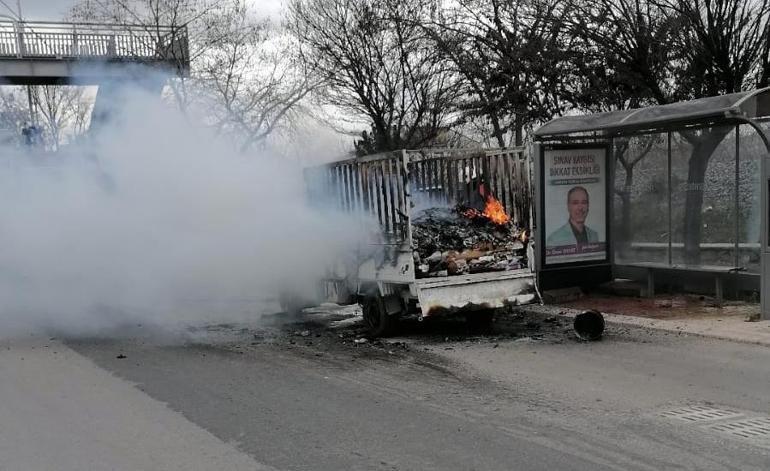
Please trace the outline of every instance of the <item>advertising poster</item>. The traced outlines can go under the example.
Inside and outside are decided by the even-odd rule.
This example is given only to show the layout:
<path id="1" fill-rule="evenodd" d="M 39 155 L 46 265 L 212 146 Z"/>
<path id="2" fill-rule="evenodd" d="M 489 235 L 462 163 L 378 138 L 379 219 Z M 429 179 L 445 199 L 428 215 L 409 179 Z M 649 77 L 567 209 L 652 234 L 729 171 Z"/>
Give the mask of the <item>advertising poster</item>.
<path id="1" fill-rule="evenodd" d="M 607 241 L 606 148 L 548 149 L 544 150 L 543 182 L 544 186 L 545 250 L 545 265 L 591 261 L 601 261 L 607 259 Z"/>

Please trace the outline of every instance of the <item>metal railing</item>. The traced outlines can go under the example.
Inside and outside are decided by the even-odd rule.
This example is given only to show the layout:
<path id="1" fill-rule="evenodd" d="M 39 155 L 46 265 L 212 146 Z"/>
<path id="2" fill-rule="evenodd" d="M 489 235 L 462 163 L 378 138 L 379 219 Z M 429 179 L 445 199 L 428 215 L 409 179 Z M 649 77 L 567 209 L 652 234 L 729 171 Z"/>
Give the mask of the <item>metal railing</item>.
<path id="1" fill-rule="evenodd" d="M 501 204 L 504 210 L 517 226 L 530 227 L 531 196 L 530 163 L 524 147 L 502 150 L 445 150 L 395 151 L 355 158 L 306 169 L 305 174 L 309 200 L 321 207 L 334 208 L 344 211 L 368 214 L 380 223 L 384 235 L 391 241 L 405 241 L 409 236 L 409 215 L 414 203 L 420 207 L 440 207 L 453 206 L 463 201 L 469 201 L 482 181 Z"/>
<path id="2" fill-rule="evenodd" d="M 80 23 L 18 22 L 0 21 L 0 59 L 95 59 L 152 62 L 164 61 L 180 63 L 186 65 L 189 61 L 189 57 L 186 28 L 133 25 L 112 25 Z"/>
<path id="3" fill-rule="evenodd" d="M 517 225 L 529 227 L 531 200 L 531 194 L 528 157 L 524 148 L 513 148 L 505 150 L 455 149 L 442 150 L 428 149 L 416 151 L 407 151 L 410 174 L 410 183 L 414 198 L 428 199 L 428 204 L 451 205 L 471 200 L 471 193 L 478 191 L 478 186 L 483 180 L 491 192 L 501 203 L 506 213 Z"/>
<path id="4" fill-rule="evenodd" d="M 392 151 L 306 169 L 305 174 L 309 200 L 321 207 L 332 208 L 347 212 L 366 214 L 379 221 L 385 237 L 390 242 L 403 242 L 408 236 L 407 218 L 411 201 L 408 186 L 408 171 L 406 153 L 402 151 Z"/>

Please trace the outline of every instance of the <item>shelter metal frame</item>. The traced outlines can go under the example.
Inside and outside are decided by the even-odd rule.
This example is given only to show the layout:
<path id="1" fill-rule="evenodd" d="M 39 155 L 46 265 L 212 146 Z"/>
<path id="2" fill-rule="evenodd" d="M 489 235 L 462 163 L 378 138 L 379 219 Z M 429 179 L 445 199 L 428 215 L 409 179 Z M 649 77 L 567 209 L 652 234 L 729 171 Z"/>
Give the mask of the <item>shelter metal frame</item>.
<path id="1" fill-rule="evenodd" d="M 609 143 L 614 149 L 614 138 L 651 134 L 665 134 L 667 139 L 668 183 L 668 222 L 669 230 L 668 264 L 672 264 L 672 242 L 671 179 L 672 133 L 721 126 L 735 126 L 736 132 L 735 157 L 735 202 L 736 217 L 735 262 L 738 267 L 739 241 L 738 211 L 740 202 L 738 193 L 740 156 L 740 125 L 747 125 L 754 129 L 765 146 L 765 153 L 760 160 L 761 175 L 760 212 L 761 216 L 760 273 L 760 294 L 762 318 L 770 320 L 770 246 L 768 227 L 768 200 L 770 184 L 770 135 L 758 124 L 770 119 L 770 87 L 760 89 L 663 105 L 578 116 L 566 116 L 557 118 L 545 124 L 533 133 L 536 146 L 563 143 Z M 615 161 L 610 157 L 607 182 L 615 182 Z M 615 265 L 613 238 L 609 238 L 609 258 L 611 267 Z M 612 215 L 614 210 L 614 198 L 610 198 L 607 210 Z M 543 202 L 539 200 L 536 208 L 541 212 Z"/>

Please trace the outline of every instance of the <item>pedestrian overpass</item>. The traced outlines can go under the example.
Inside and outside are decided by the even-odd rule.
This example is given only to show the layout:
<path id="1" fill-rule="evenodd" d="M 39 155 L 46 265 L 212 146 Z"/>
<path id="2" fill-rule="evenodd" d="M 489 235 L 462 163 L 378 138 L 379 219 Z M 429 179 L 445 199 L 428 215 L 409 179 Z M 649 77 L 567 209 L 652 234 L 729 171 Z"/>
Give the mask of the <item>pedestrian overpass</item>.
<path id="1" fill-rule="evenodd" d="M 176 27 L 133 25 L 115 25 L 80 23 L 20 22 L 0 21 L 0 78 L 5 84 L 18 85 L 45 85 L 64 84 L 97 85 L 109 81 L 127 79 L 126 74 L 138 64 L 186 76 L 189 72 L 189 50 L 186 27 Z"/>
<path id="2" fill-rule="evenodd" d="M 11 85 L 95 85 L 99 87 L 92 114 L 92 124 L 104 120 L 118 103 L 119 90 L 127 84 L 137 84 L 159 95 L 168 75 L 188 76 L 190 65 L 187 29 L 182 27 L 135 25 L 119 25 L 84 23 L 67 23 L 0 21 L 0 84 Z"/>

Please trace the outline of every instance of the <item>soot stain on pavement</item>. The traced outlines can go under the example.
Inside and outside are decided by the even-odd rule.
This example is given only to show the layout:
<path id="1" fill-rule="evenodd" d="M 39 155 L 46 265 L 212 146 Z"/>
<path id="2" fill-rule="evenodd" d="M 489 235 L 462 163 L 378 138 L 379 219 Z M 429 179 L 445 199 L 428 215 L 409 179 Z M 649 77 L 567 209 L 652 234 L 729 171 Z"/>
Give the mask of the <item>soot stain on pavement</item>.
<path id="1" fill-rule="evenodd" d="M 453 361 L 435 353 L 439 349 L 451 350 L 465 344 L 488 345 L 490 349 L 509 342 L 545 344 L 579 343 L 572 328 L 571 319 L 561 316 L 540 316 L 522 311 L 512 310 L 498 312 L 492 324 L 483 329 L 473 328 L 462 318 L 438 318 L 423 322 L 408 318 L 401 321 L 399 337 L 388 338 L 370 338 L 359 314 L 341 313 L 339 307 L 314 309 L 293 317 L 284 315 L 264 316 L 261 327 L 244 327 L 233 325 L 212 326 L 201 330 L 198 340 L 188 346 L 239 355 L 258 355 L 265 349 L 289 352 L 314 363 L 346 369 L 366 368 L 374 363 L 403 363 L 438 374 L 457 378 L 457 367 Z M 614 334 L 608 330 L 608 337 L 612 338 Z"/>
<path id="2" fill-rule="evenodd" d="M 251 324 L 222 323 L 190 328 L 172 341 L 158 342 L 156 338 L 139 334 L 131 338 L 106 339 L 102 338 L 71 340 L 67 342 L 71 347 L 103 356 L 112 363 L 118 354 L 127 356 L 131 361 L 122 360 L 119 369 L 138 367 L 142 360 L 133 351 L 148 353 L 157 349 L 176 351 L 194 355 L 258 361 L 268 355 L 280 353 L 301 359 L 319 367 L 340 370 L 359 370 L 378 365 L 385 366 L 395 364 L 406 367 L 403 374 L 414 374 L 418 369 L 421 373 L 463 380 L 460 365 L 440 352 L 472 345 L 493 349 L 505 344 L 548 345 L 567 344 L 579 349 L 581 342 L 575 335 L 570 318 L 553 313 L 546 315 L 514 309 L 497 311 L 492 323 L 480 329 L 468 324 L 463 317 L 443 317 L 420 322 L 415 319 L 402 319 L 398 338 L 370 338 L 359 312 L 355 308 L 340 306 L 323 306 L 294 316 L 279 314 L 261 316 L 258 321 Z M 604 342 L 618 341 L 646 342 L 644 336 L 619 328 L 610 327 L 605 331 Z"/>

